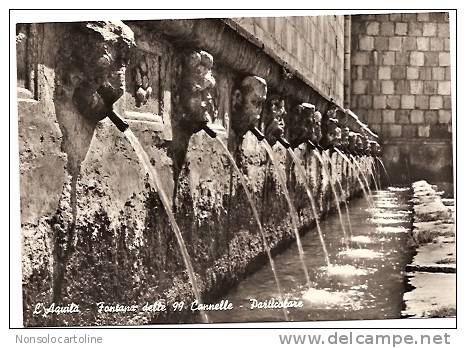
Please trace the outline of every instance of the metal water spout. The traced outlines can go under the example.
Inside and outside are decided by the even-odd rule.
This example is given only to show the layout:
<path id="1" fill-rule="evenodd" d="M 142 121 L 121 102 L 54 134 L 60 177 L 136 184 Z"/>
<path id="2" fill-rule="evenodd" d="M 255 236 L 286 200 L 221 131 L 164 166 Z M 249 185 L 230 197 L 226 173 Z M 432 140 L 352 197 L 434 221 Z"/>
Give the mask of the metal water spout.
<path id="1" fill-rule="evenodd" d="M 232 98 L 232 127 L 238 137 L 241 138 L 250 130 L 258 140 L 261 141 L 265 139 L 265 135 L 258 128 L 263 106 L 267 96 L 267 85 L 265 80 L 256 76 L 246 76 L 241 82 L 238 87 L 234 90 Z"/>
<path id="2" fill-rule="evenodd" d="M 116 95 L 112 86 L 108 84 L 103 84 L 97 91 L 98 95 L 101 97 L 106 109 L 104 115 L 110 119 L 121 132 L 123 132 L 128 129 L 129 125 L 114 109 L 113 104 L 120 98 L 117 94 Z"/>

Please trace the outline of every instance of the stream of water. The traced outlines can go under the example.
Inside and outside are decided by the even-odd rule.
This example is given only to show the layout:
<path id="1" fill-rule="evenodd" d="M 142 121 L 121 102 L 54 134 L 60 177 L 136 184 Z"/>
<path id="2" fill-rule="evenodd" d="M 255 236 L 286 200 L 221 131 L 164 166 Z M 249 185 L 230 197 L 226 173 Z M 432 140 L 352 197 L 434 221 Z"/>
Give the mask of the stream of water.
<path id="1" fill-rule="evenodd" d="M 361 198 L 353 200 L 350 206 L 354 234 L 350 241 L 363 244 L 365 249 L 352 249 L 348 253 L 341 238 L 340 221 L 337 215 L 333 215 L 321 222 L 321 227 L 331 259 L 337 263 L 341 270 L 336 274 L 327 272 L 324 252 L 320 246 L 319 236 L 314 229 L 302 236 L 302 246 L 306 255 L 306 264 L 311 273 L 311 288 L 307 286 L 301 270 L 301 260 L 295 248 L 290 248 L 275 257 L 275 265 L 286 299 L 303 301 L 302 308 L 289 308 L 290 320 L 298 321 L 317 320 L 343 320 L 400 318 L 403 307 L 403 294 L 405 290 L 404 268 L 412 256 L 406 243 L 411 222 L 409 202 L 409 190 L 389 189 L 372 192 L 375 208 L 370 207 L 365 199 Z M 232 311 L 212 312 L 210 316 L 213 322 L 281 321 L 280 309 L 251 309 L 252 300 L 265 301 L 278 297 L 273 275 L 270 266 L 266 265 L 242 281 L 222 298 L 227 299 L 235 305 Z M 340 271 L 347 269 L 347 273 Z"/>
<path id="2" fill-rule="evenodd" d="M 181 252 L 184 264 L 186 268 L 195 298 L 199 305 L 203 305 L 198 284 L 195 275 L 194 269 L 181 232 L 173 214 L 171 203 L 163 188 L 163 186 L 157 172 L 150 163 L 150 159 L 137 138 L 129 128 L 124 131 L 124 134 L 132 146 L 143 168 L 149 176 L 149 179 L 155 188 L 167 214 Z M 200 310 L 200 317 L 204 323 L 208 323 L 209 319 L 205 311 Z"/>

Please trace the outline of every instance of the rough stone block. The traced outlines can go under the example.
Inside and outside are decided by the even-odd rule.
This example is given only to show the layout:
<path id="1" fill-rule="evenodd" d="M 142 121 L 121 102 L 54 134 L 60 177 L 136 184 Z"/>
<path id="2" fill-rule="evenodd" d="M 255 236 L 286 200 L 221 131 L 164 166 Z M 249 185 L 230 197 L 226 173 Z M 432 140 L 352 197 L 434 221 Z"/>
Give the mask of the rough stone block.
<path id="1" fill-rule="evenodd" d="M 388 124 L 388 129 L 389 137 L 400 137 L 402 133 L 402 127 L 401 125 L 391 124 L 389 126 Z"/>
<path id="2" fill-rule="evenodd" d="M 433 23 L 432 22 L 428 23 L 424 23 L 423 26 L 423 36 L 430 36 L 428 37 L 436 36 L 437 28 L 437 23 Z"/>
<path id="3" fill-rule="evenodd" d="M 451 140 L 451 124 L 439 124 L 434 127 L 432 127 L 430 135 L 431 138 L 447 139 Z"/>
<path id="4" fill-rule="evenodd" d="M 443 105 L 443 98 L 440 96 L 431 96 L 429 100 L 429 106 L 431 110 L 435 110 L 442 109 Z"/>
<path id="5" fill-rule="evenodd" d="M 439 123 L 444 124 L 451 123 L 452 119 L 452 115 L 451 111 L 447 110 L 439 110 Z"/>
<path id="6" fill-rule="evenodd" d="M 418 95 L 423 94 L 423 81 L 415 80 L 411 81 L 410 82 L 410 92 L 411 94 Z"/>
<path id="7" fill-rule="evenodd" d="M 423 52 L 413 51 L 410 54 L 410 64 L 413 66 L 423 66 L 424 64 L 424 54 Z"/>
<path id="8" fill-rule="evenodd" d="M 385 109 L 386 107 L 386 96 L 374 96 L 373 105 L 374 109 Z"/>
<path id="9" fill-rule="evenodd" d="M 370 36 L 364 36 L 359 38 L 359 49 L 365 51 L 372 51 L 374 48 L 374 38 Z"/>
<path id="10" fill-rule="evenodd" d="M 353 65 L 368 65 L 369 63 L 369 54 L 371 53 L 364 51 L 358 51 L 360 52 L 355 52 L 355 53 L 351 55 L 351 60 Z"/>
<path id="11" fill-rule="evenodd" d="M 396 23 L 395 24 L 395 34 L 398 35 L 403 36 L 407 35 L 408 29 L 408 24 L 403 22 L 398 22 Z"/>
<path id="12" fill-rule="evenodd" d="M 404 51 L 411 51 L 416 50 L 417 45 L 415 37 L 410 37 L 406 36 L 402 38 L 402 47 Z"/>
<path id="13" fill-rule="evenodd" d="M 445 67 L 445 77 L 444 75 L 445 80 L 451 80 L 451 69 L 448 65 L 448 67 Z"/>
<path id="14" fill-rule="evenodd" d="M 368 23 L 367 24 L 366 31 L 367 35 L 371 35 L 374 36 L 379 35 L 380 22 L 373 21 Z"/>
<path id="15" fill-rule="evenodd" d="M 418 137 L 424 138 L 428 138 L 430 135 L 430 126 L 428 125 L 422 125 L 418 126 Z"/>
<path id="16" fill-rule="evenodd" d="M 390 21 L 396 22 L 402 20 L 402 14 L 398 13 L 393 13 L 395 14 L 390 14 L 389 17 Z"/>
<path id="17" fill-rule="evenodd" d="M 402 49 L 402 38 L 400 37 L 390 37 L 389 40 L 389 50 L 394 51 L 401 51 Z"/>
<path id="18" fill-rule="evenodd" d="M 398 124 L 409 124 L 410 122 L 410 110 L 396 110 L 395 119 L 395 123 Z"/>
<path id="19" fill-rule="evenodd" d="M 403 94 L 407 95 L 410 94 L 410 85 L 408 80 L 397 80 L 395 83 L 395 94 Z"/>
<path id="20" fill-rule="evenodd" d="M 413 125 L 403 125 L 402 128 L 402 137 L 407 138 L 415 138 L 416 136 L 417 127 Z"/>
<path id="21" fill-rule="evenodd" d="M 430 39 L 430 49 L 433 51 L 442 51 L 444 46 L 444 40 L 443 38 L 439 38 L 433 37 L 431 38 Z"/>
<path id="22" fill-rule="evenodd" d="M 360 94 L 366 94 L 367 92 L 367 81 L 363 80 L 357 80 L 352 82 L 352 92 L 357 95 Z"/>
<path id="23" fill-rule="evenodd" d="M 392 109 L 399 109 L 400 107 L 400 105 L 401 99 L 399 95 L 390 95 L 392 96 L 387 96 L 387 108 Z"/>
<path id="24" fill-rule="evenodd" d="M 410 116 L 410 120 L 412 124 L 420 124 L 424 123 L 424 112 L 420 110 L 411 110 Z"/>
<path id="25" fill-rule="evenodd" d="M 433 12 L 431 13 L 430 14 L 430 20 L 434 22 L 441 23 L 448 22 L 449 20 L 448 16 L 448 12 Z"/>
<path id="26" fill-rule="evenodd" d="M 439 55 L 439 65 L 442 66 L 450 66 L 450 53 L 448 52 L 440 52 Z"/>
<path id="27" fill-rule="evenodd" d="M 404 109 L 414 109 L 415 103 L 415 96 L 411 95 L 402 95 L 401 98 L 401 108 Z"/>
<path id="28" fill-rule="evenodd" d="M 427 110 L 424 115 L 425 123 L 432 125 L 437 124 L 439 119 L 438 112 L 437 110 Z"/>
<path id="29" fill-rule="evenodd" d="M 429 95 L 437 95 L 438 87 L 438 82 L 436 81 L 425 81 L 424 86 L 424 94 Z"/>
<path id="30" fill-rule="evenodd" d="M 380 28 L 380 35 L 385 36 L 393 36 L 394 34 L 394 23 L 392 22 L 382 22 Z"/>
<path id="31" fill-rule="evenodd" d="M 429 51 L 430 47 L 430 41 L 428 37 L 418 37 L 416 38 L 416 42 L 417 50 L 420 51 Z"/>
<path id="32" fill-rule="evenodd" d="M 358 98 L 358 107 L 362 109 L 368 109 L 372 108 L 372 96 L 368 95 L 360 95 Z"/>
<path id="33" fill-rule="evenodd" d="M 381 133 L 381 125 L 379 124 L 372 124 L 370 125 L 372 130 L 377 134 Z"/>
<path id="34" fill-rule="evenodd" d="M 382 60 L 383 65 L 392 66 L 390 65 L 395 65 L 395 52 L 392 52 L 388 51 L 383 53 Z"/>
<path id="35" fill-rule="evenodd" d="M 443 67 L 435 67 L 433 68 L 432 69 L 432 79 L 435 80 L 439 81 L 444 80 L 445 74 L 445 68 Z"/>
<path id="36" fill-rule="evenodd" d="M 448 38 L 444 38 L 443 40 L 444 50 L 446 51 L 450 51 L 450 39 Z"/>
<path id="37" fill-rule="evenodd" d="M 379 70 L 377 66 L 369 65 L 367 66 L 363 66 L 362 73 L 362 78 L 365 80 L 377 80 L 378 78 L 378 72 Z"/>
<path id="38" fill-rule="evenodd" d="M 419 68 L 417 67 L 407 67 L 407 72 L 406 70 L 407 75 L 407 79 L 410 80 L 415 80 L 419 78 Z"/>
<path id="39" fill-rule="evenodd" d="M 389 95 L 394 94 L 394 82 L 389 80 L 383 80 L 385 81 L 381 81 L 381 92 L 386 95 Z"/>
<path id="40" fill-rule="evenodd" d="M 415 98 L 415 108 L 418 109 L 423 109 L 425 110 L 429 108 L 429 96 L 421 95 L 416 95 Z"/>
<path id="41" fill-rule="evenodd" d="M 418 13 L 417 16 L 417 21 L 422 22 L 428 22 L 429 20 L 429 13 Z"/>
<path id="42" fill-rule="evenodd" d="M 407 52 L 395 52 L 395 61 L 396 65 L 403 65 L 405 66 L 409 64 L 410 52 L 406 51 Z"/>
<path id="43" fill-rule="evenodd" d="M 372 125 L 373 124 L 380 124 L 382 121 L 382 111 L 380 110 L 372 110 L 367 113 L 367 122 Z"/>
<path id="44" fill-rule="evenodd" d="M 419 79 L 425 81 L 432 80 L 432 68 L 430 67 L 420 67 L 419 70 Z"/>
<path id="45" fill-rule="evenodd" d="M 377 95 L 381 94 L 381 82 L 377 80 L 370 80 L 368 81 L 367 92 L 368 94 Z"/>
<path id="46" fill-rule="evenodd" d="M 438 66 L 439 64 L 439 54 L 436 52 L 425 52 L 424 55 L 425 59 L 424 60 L 424 65 L 427 66 Z"/>
<path id="47" fill-rule="evenodd" d="M 406 78 L 406 67 L 402 66 L 394 66 L 393 68 L 392 66 L 392 71 L 391 76 L 393 80 L 407 79 Z"/>
<path id="48" fill-rule="evenodd" d="M 402 14 L 402 21 L 410 23 L 413 22 L 417 22 L 417 14 L 415 13 L 404 13 L 406 14 Z"/>
<path id="49" fill-rule="evenodd" d="M 380 51 L 387 51 L 389 48 L 389 39 L 388 37 L 378 36 L 380 37 L 375 37 L 374 42 L 374 46 L 375 50 Z"/>
<path id="50" fill-rule="evenodd" d="M 378 78 L 381 80 L 390 80 L 391 78 L 391 67 L 389 66 L 380 66 L 378 70 Z"/>
<path id="51" fill-rule="evenodd" d="M 443 105 L 444 109 L 451 109 L 451 97 L 449 96 L 444 96 L 443 99 Z"/>
<path id="52" fill-rule="evenodd" d="M 383 110 L 382 113 L 382 119 L 384 124 L 394 124 L 395 122 L 395 110 Z"/>
<path id="53" fill-rule="evenodd" d="M 438 93 L 441 95 L 451 95 L 451 85 L 450 81 L 441 81 L 439 82 L 438 83 Z"/>
<path id="54" fill-rule="evenodd" d="M 422 36 L 423 27 L 422 23 L 416 22 L 416 20 L 412 21 L 409 21 L 408 24 L 408 32 L 409 36 Z"/>
<path id="55" fill-rule="evenodd" d="M 438 26 L 438 37 L 439 37 L 449 38 L 450 34 L 449 36 L 450 29 L 449 31 L 449 23 L 439 23 Z"/>

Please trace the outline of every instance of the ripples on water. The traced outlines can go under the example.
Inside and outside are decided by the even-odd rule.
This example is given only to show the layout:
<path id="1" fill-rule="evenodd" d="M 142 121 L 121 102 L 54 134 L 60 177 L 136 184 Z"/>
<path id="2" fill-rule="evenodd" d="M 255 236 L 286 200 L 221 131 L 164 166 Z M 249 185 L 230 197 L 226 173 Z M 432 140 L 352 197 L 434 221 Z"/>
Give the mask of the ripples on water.
<path id="1" fill-rule="evenodd" d="M 333 265 L 329 267 L 324 267 L 320 269 L 325 272 L 327 275 L 332 276 L 339 276 L 346 277 L 357 276 L 361 276 L 366 275 L 370 273 L 372 273 L 376 270 L 370 269 L 359 268 L 352 265 Z"/>
<path id="2" fill-rule="evenodd" d="M 341 228 L 338 216 L 332 215 L 320 223 L 328 248 L 331 266 L 327 267 L 316 231 L 312 230 L 302 237 L 302 244 L 307 256 L 306 263 L 310 272 L 312 287 L 306 288 L 306 281 L 303 276 L 299 257 L 295 248 L 291 247 L 275 257 L 276 269 L 284 291 L 289 299 L 302 299 L 303 308 L 290 308 L 288 312 L 291 320 L 299 321 L 314 320 L 338 320 L 399 318 L 403 307 L 404 279 L 404 269 L 411 257 L 406 241 L 411 222 L 408 202 L 409 198 L 409 189 L 401 188 L 391 188 L 383 191 L 374 191 L 375 209 L 369 209 L 365 199 L 357 199 L 350 202 L 350 210 L 353 232 L 350 249 L 346 249 L 341 237 Z M 283 316 L 280 310 L 250 310 L 249 303 L 251 298 L 264 301 L 277 296 L 272 272 L 269 267 L 265 266 L 245 279 L 220 299 L 227 299 L 235 305 L 235 310 L 211 313 L 211 320 L 219 322 L 281 321 Z"/>
<path id="3" fill-rule="evenodd" d="M 338 255 L 340 255 L 345 256 L 351 258 L 359 258 L 370 259 L 379 258 L 383 256 L 383 254 L 369 249 L 347 249 L 347 250 L 340 251 Z"/>

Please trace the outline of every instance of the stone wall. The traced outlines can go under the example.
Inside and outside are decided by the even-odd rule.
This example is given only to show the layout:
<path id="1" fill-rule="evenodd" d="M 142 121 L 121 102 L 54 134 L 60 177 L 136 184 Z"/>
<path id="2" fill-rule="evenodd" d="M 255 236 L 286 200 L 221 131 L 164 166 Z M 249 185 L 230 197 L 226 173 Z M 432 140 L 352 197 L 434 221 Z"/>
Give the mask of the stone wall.
<path id="1" fill-rule="evenodd" d="M 433 182 L 452 181 L 452 128 L 451 85 L 449 24 L 448 13 L 423 13 L 364 15 L 352 16 L 352 41 L 351 64 L 352 83 L 351 108 L 376 131 L 383 140 L 384 148 L 384 159 L 394 182 L 411 182 L 417 179 L 427 179 Z"/>
<path id="2" fill-rule="evenodd" d="M 183 320 L 170 313 L 166 316 L 97 313 L 96 302 L 128 304 L 192 299 L 191 289 L 178 246 L 157 192 L 129 141 L 108 118 L 101 119 L 101 101 L 94 92 L 100 83 L 112 80 L 121 96 L 114 105 L 115 111 L 122 115 L 148 155 L 151 166 L 157 170 L 187 245 L 204 299 L 213 299 L 265 261 L 264 248 L 244 192 L 222 147 L 203 131 L 187 132 L 182 123 L 186 112 L 183 101 L 187 80 L 183 62 L 195 50 L 211 48 L 214 66 L 199 71 L 216 79 L 216 86 L 210 91 L 214 106 L 212 124 L 220 140 L 227 143 L 248 183 L 261 217 L 270 248 L 277 250 L 294 241 L 287 204 L 273 168 L 263 148 L 250 132 L 240 139 L 230 128 L 235 81 L 243 79 L 247 72 L 263 74 L 268 84 L 278 86 L 280 81 L 267 57 L 254 55 L 257 60 L 228 64 L 229 55 L 216 46 L 215 35 L 228 35 L 221 42 L 222 47 L 241 47 L 243 56 L 249 57 L 250 44 L 220 21 L 127 22 L 128 28 L 90 26 L 85 23 L 18 25 L 19 44 L 18 59 L 24 62 L 18 72 L 19 146 L 20 161 L 24 326 L 139 324 Z M 304 143 L 294 150 L 305 168 L 321 216 L 335 207 L 328 182 L 339 177 L 345 190 L 340 199 L 360 193 L 355 172 L 334 153 L 330 179 Z M 301 178 L 284 149 L 277 143 L 273 148 L 280 167 L 286 171 L 287 185 L 298 213 L 300 230 L 304 233 L 313 225 L 313 219 Z M 283 84 L 289 89 L 276 91 L 285 93 L 286 108 L 305 101 L 319 103 L 326 100 L 310 87 L 293 94 L 294 87 L 303 83 L 288 78 Z M 81 315 L 33 316 L 34 307 L 41 302 L 46 305 L 80 303 Z M 112 56 L 129 62 L 122 68 L 113 64 Z M 371 163 L 361 159 L 361 166 L 367 173 Z M 292 99 L 315 94 L 316 99 Z"/>
<path id="3" fill-rule="evenodd" d="M 287 67 L 293 71 L 297 70 L 301 74 L 317 89 L 328 98 L 333 98 L 337 104 L 343 106 L 344 26 L 344 16 L 303 16 L 301 17 L 264 17 L 236 18 L 232 20 L 263 43 L 264 47 L 270 50 L 286 63 Z"/>

